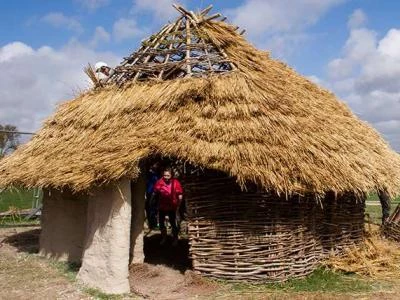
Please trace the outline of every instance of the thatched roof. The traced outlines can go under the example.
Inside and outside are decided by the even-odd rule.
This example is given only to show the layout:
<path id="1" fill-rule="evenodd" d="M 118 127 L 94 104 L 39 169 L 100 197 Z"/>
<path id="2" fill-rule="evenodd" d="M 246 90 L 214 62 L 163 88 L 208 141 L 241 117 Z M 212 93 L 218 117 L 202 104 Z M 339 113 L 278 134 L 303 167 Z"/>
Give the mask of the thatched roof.
<path id="1" fill-rule="evenodd" d="M 279 61 L 270 58 L 268 54 L 253 47 L 231 26 L 221 21 L 207 20 L 197 24 L 205 41 L 221 50 L 235 67 L 221 75 L 212 73 L 204 76 L 126 82 L 121 86 L 113 84 L 86 92 L 75 99 L 62 104 L 54 115 L 47 120 L 42 128 L 30 142 L 2 161 L 0 165 L 0 185 L 10 185 L 68 187 L 77 190 L 82 190 L 126 176 L 134 178 L 139 174 L 138 162 L 152 154 L 175 157 L 201 166 L 226 172 L 235 177 L 239 183 L 254 182 L 266 188 L 284 192 L 312 192 L 323 193 L 327 190 L 365 192 L 375 189 L 386 189 L 391 193 L 397 193 L 400 186 L 400 159 L 375 130 L 352 114 L 348 107 L 328 91 L 319 87 Z"/>

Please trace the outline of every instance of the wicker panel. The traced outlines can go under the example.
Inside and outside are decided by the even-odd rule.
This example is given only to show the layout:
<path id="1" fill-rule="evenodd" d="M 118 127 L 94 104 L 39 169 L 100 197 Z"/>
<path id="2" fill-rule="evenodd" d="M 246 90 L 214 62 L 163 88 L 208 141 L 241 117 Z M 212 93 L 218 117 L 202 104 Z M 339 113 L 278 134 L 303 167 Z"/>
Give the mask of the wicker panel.
<path id="1" fill-rule="evenodd" d="M 395 241 L 400 242 L 400 224 L 399 224 L 395 222 L 388 222 L 383 227 L 383 231 L 385 236 Z"/>
<path id="2" fill-rule="evenodd" d="M 233 179 L 213 174 L 213 176 L 185 178 L 185 183 L 189 220 L 190 251 L 194 269 L 206 276 L 238 280 L 284 281 L 289 278 L 305 276 L 314 270 L 326 252 L 334 247 L 338 249 L 362 238 L 363 226 L 363 202 L 356 203 L 351 194 L 335 202 L 327 198 L 322 201 L 323 208 L 311 197 L 292 197 L 287 199 L 272 193 L 241 192 Z"/>
<path id="3" fill-rule="evenodd" d="M 393 213 L 385 223 L 383 227 L 383 232 L 385 236 L 395 241 L 400 242 L 400 203 L 395 209 Z"/>

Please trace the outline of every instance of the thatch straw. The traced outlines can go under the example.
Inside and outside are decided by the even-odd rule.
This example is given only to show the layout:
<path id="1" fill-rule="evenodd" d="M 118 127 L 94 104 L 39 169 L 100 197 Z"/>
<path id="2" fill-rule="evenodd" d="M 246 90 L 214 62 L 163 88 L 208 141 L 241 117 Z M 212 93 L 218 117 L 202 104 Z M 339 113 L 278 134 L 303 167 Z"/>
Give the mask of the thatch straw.
<path id="1" fill-rule="evenodd" d="M 374 228 L 368 232 L 364 241 L 361 245 L 348 248 L 344 253 L 338 254 L 333 253 L 325 263 L 328 267 L 345 272 L 349 272 L 376 278 L 378 277 L 387 279 L 394 278 L 398 278 L 400 275 L 400 248 L 398 243 L 386 239 L 381 236 L 379 229 Z"/>
<path id="2" fill-rule="evenodd" d="M 152 154 L 171 156 L 212 169 L 221 170 L 237 178 L 238 183 L 254 182 L 265 188 L 287 193 L 307 192 L 324 193 L 330 190 L 336 192 L 353 191 L 360 194 L 375 189 L 386 189 L 390 194 L 398 193 L 400 186 L 400 160 L 376 131 L 353 115 L 346 105 L 336 99 L 333 94 L 319 87 L 279 61 L 271 59 L 267 53 L 257 50 L 235 31 L 233 27 L 221 22 L 207 21 L 198 25 L 206 42 L 216 44 L 238 68 L 225 75 L 214 75 L 207 78 L 188 78 L 127 84 L 122 87 L 108 86 L 98 90 L 88 92 L 60 106 L 55 114 L 44 125 L 33 140 L 0 163 L 0 185 L 51 186 L 60 188 L 68 186 L 76 190 L 81 190 L 126 176 L 134 178 L 139 174 L 138 162 Z"/>
<path id="3" fill-rule="evenodd" d="M 84 72 L 89 78 L 95 87 L 101 86 L 101 84 L 96 74 L 94 69 L 90 63 L 88 63 L 88 65 L 84 68 Z"/>

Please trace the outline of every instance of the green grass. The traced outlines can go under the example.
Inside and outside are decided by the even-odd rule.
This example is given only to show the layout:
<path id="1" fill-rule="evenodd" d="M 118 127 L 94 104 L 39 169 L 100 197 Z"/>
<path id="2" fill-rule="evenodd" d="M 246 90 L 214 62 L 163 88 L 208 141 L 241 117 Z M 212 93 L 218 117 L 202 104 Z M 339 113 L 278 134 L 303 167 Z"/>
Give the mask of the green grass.
<path id="1" fill-rule="evenodd" d="M 79 270 L 80 266 L 79 264 L 64 262 L 57 261 L 53 260 L 49 260 L 49 264 L 55 268 L 59 273 L 60 274 L 66 278 L 71 282 L 75 282 L 76 281 L 76 277 Z M 82 291 L 89 295 L 95 299 L 104 300 L 117 300 L 122 299 L 124 298 L 120 295 L 113 295 L 104 293 L 97 289 L 91 288 L 82 287 Z"/>
<path id="2" fill-rule="evenodd" d="M 0 228 L 20 227 L 35 226 L 36 226 L 40 225 L 40 221 L 39 219 L 35 219 L 27 220 L 23 217 L 12 217 L 6 216 L 8 217 L 0 217 Z"/>
<path id="3" fill-rule="evenodd" d="M 13 189 L 8 189 L 1 192 L 0 193 L 0 212 L 8 211 L 10 207 L 15 207 L 19 209 L 27 209 L 32 207 L 32 205 L 34 197 L 34 191 L 33 189 L 27 190 L 28 189 L 11 188 Z"/>
<path id="4" fill-rule="evenodd" d="M 380 205 L 366 205 L 365 214 L 366 212 L 366 220 L 371 222 L 375 224 L 381 224 L 382 216 L 382 210 Z"/>
<path id="5" fill-rule="evenodd" d="M 72 282 L 75 281 L 78 270 L 79 272 L 80 265 L 75 263 L 71 263 L 53 260 L 49 260 L 50 264 L 51 265 L 67 278 L 69 280 Z"/>
<path id="6" fill-rule="evenodd" d="M 91 296 L 95 299 L 104 300 L 120 300 L 125 299 L 124 296 L 125 295 L 118 295 L 106 294 L 97 289 L 91 288 L 88 288 L 84 289 L 84 292 Z"/>
<path id="7" fill-rule="evenodd" d="M 35 193 L 33 189 L 30 190 L 26 189 L 14 188 L 0 191 L 0 212 L 8 211 L 12 208 L 17 210 L 28 209 L 32 208 L 34 200 L 34 193 Z M 39 220 L 27 220 L 17 214 L 10 216 L 0 217 L 0 227 L 20 226 L 37 225 L 39 224 Z M 42 195 L 40 192 L 39 202 L 40 204 Z"/>
<path id="8" fill-rule="evenodd" d="M 304 279 L 293 279 L 284 283 L 264 284 L 259 285 L 242 283 L 232 284 L 232 290 L 239 292 L 282 292 L 289 293 L 312 292 L 350 293 L 357 292 L 371 292 L 374 288 L 370 282 L 354 274 L 345 274 L 341 272 L 335 272 L 331 270 L 323 268 L 319 268 Z"/>
<path id="9" fill-rule="evenodd" d="M 381 224 L 382 220 L 382 209 L 380 204 L 378 205 L 368 205 L 368 201 L 365 209 L 366 219 L 366 220 L 371 222 L 375 224 Z M 392 202 L 391 207 L 391 211 L 390 213 L 392 214 L 396 208 L 398 204 L 399 203 Z"/>
<path id="10" fill-rule="evenodd" d="M 366 200 L 367 202 L 370 201 L 378 201 L 379 203 L 379 199 L 377 194 L 376 193 L 373 193 L 369 194 Z M 397 197 L 391 200 L 392 205 L 396 205 L 400 203 L 400 196 Z"/>

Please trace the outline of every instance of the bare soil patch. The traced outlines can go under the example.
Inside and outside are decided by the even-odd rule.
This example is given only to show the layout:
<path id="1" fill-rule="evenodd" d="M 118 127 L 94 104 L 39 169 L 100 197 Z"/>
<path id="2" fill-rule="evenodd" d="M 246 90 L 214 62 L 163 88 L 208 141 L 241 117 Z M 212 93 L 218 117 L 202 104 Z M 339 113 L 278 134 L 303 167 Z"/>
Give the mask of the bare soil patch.
<path id="1" fill-rule="evenodd" d="M 81 291 L 65 276 L 47 260 L 38 257 L 30 254 L 37 251 L 39 228 L 19 227 L 21 228 L 5 228 L 0 229 L 0 299 L 92 299 Z"/>
<path id="2" fill-rule="evenodd" d="M 130 277 L 131 291 L 149 299 L 190 299 L 202 297 L 210 297 L 220 289 L 216 284 L 203 278 L 189 270 L 183 274 L 177 270 L 161 265 L 139 264 L 141 265 L 132 265 L 130 269 Z"/>
<path id="3" fill-rule="evenodd" d="M 191 271 L 191 261 L 189 258 L 189 245 L 187 239 L 180 239 L 177 246 L 172 246 L 172 240 L 170 236 L 165 245 L 160 245 L 161 235 L 157 232 L 153 232 L 144 238 L 145 264 L 132 265 L 130 268 L 130 282 L 132 292 L 149 299 L 179 299 L 208 298 L 222 288 L 217 285 L 217 284 L 198 275 Z"/>

